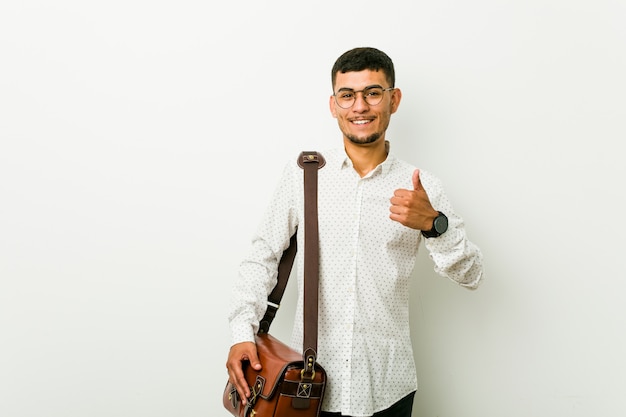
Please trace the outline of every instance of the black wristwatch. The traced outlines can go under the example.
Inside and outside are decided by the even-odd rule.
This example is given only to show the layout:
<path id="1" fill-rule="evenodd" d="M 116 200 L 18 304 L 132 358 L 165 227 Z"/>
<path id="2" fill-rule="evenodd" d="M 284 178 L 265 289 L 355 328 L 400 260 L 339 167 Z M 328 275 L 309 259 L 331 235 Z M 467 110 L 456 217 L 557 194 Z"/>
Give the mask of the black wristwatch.
<path id="1" fill-rule="evenodd" d="M 448 227 L 448 219 L 443 213 L 439 211 L 439 215 L 434 219 L 432 229 L 428 231 L 422 231 L 422 235 L 428 238 L 438 237 L 447 231 Z"/>

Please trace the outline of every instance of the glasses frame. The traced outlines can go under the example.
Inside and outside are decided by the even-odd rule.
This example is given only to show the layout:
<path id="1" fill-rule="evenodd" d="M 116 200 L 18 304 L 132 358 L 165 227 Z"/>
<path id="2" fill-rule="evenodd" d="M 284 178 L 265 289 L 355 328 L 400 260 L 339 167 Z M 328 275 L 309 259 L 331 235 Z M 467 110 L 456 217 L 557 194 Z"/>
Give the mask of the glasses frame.
<path id="1" fill-rule="evenodd" d="M 379 85 L 372 85 L 368 86 L 361 90 L 354 90 L 347 88 L 343 88 L 333 94 L 334 99 L 335 97 L 335 102 L 340 108 L 344 109 L 348 109 L 352 107 L 356 102 L 357 97 L 357 93 L 362 93 L 363 100 L 370 106 L 376 106 L 382 102 L 382 97 L 384 96 L 384 92 L 395 90 L 395 87 L 391 87 L 385 88 Z M 368 101 L 364 92 L 374 88 L 378 88 L 382 89 L 383 94 L 380 101 L 375 104 L 370 104 Z M 351 105 L 347 107 L 343 107 L 339 102 L 336 95 L 342 92 L 350 92 L 354 95 L 354 99 Z"/>

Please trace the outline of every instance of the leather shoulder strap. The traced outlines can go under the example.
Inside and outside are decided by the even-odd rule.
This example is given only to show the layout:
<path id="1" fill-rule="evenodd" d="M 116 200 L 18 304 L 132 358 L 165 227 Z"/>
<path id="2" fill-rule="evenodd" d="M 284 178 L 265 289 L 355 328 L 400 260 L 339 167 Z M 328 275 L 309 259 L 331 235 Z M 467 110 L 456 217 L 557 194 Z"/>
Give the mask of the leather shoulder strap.
<path id="1" fill-rule="evenodd" d="M 317 354 L 318 310 L 319 264 L 319 248 L 318 209 L 317 191 L 318 185 L 318 169 L 324 165 L 317 152 L 302 152 L 301 160 L 304 171 L 304 215 L 305 219 L 304 242 L 304 306 L 303 317 L 304 321 L 303 344 L 304 376 L 313 378 Z"/>
<path id="2" fill-rule="evenodd" d="M 289 246 L 282 254 L 278 268 L 278 272 L 277 283 L 273 290 L 268 297 L 268 304 L 266 312 L 260 323 L 258 334 L 269 332 L 269 329 L 278 309 L 288 282 L 297 250 L 297 244 L 296 233 L 291 237 Z M 310 227 L 314 229 L 314 235 L 309 237 L 318 240 L 317 215 L 317 169 L 322 168 L 325 164 L 325 160 L 321 154 L 317 152 L 302 152 L 299 156 L 297 162 L 299 166 L 305 170 L 304 175 L 305 209 L 305 231 L 307 227 L 307 219 L 312 216 L 315 218 L 315 225 Z M 314 193 L 315 204 L 314 213 L 310 214 L 306 207 L 308 207 L 307 196 L 312 193 Z M 306 237 L 305 233 L 305 301 L 306 299 L 306 276 L 311 275 L 306 273 L 308 262 Z M 315 350 L 316 348 L 317 324 L 317 291 L 315 294 Z M 316 253 L 312 259 L 317 259 L 319 256 L 319 250 L 315 249 Z M 306 319 L 306 311 L 305 314 L 305 336 L 307 332 Z M 318 247 L 315 242 L 314 247 Z M 317 278 L 315 285 L 317 287 Z"/>

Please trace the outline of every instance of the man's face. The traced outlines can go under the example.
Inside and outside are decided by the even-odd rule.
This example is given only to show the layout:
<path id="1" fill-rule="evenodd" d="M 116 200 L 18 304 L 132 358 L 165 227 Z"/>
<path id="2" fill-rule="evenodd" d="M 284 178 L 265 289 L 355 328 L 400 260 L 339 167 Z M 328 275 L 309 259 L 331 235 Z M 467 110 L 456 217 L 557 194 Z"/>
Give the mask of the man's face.
<path id="1" fill-rule="evenodd" d="M 386 130 L 389 124 L 391 115 L 397 110 L 401 97 L 401 93 L 399 89 L 384 91 L 380 103 L 374 105 L 368 104 L 363 95 L 360 91 L 375 86 L 385 89 L 391 87 L 386 80 L 385 74 L 381 71 L 364 70 L 357 72 L 337 73 L 334 89 L 335 95 L 339 95 L 345 92 L 354 93 L 356 100 L 350 108 L 343 108 L 338 105 L 334 96 L 330 96 L 330 109 L 333 116 L 337 119 L 339 127 L 343 134 L 344 138 L 355 144 L 363 145 L 373 143 L 379 140 L 384 140 Z"/>

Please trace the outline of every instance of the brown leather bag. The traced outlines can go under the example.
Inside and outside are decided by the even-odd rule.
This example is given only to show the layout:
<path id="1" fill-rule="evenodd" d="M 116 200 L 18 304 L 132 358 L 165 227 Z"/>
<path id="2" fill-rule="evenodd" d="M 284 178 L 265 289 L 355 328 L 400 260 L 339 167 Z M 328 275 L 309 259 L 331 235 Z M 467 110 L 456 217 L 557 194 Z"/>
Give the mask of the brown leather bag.
<path id="1" fill-rule="evenodd" d="M 262 367 L 261 371 L 254 370 L 247 361 L 243 363 L 243 371 L 251 393 L 244 407 L 237 391 L 231 383 L 227 382 L 223 395 L 224 407 L 236 417 L 319 417 L 326 384 L 326 373 L 322 366 L 317 363 L 317 332 L 319 256 L 317 212 L 317 170 L 325 164 L 322 155 L 316 152 L 301 152 L 297 163 L 304 169 L 305 236 L 304 261 L 304 331 L 303 352 L 298 352 L 267 333 L 277 311 L 289 277 L 297 249 L 295 235 L 291 238 L 290 245 L 282 255 L 278 270 L 278 283 L 268 298 L 268 307 L 256 336 L 257 351 Z"/>

